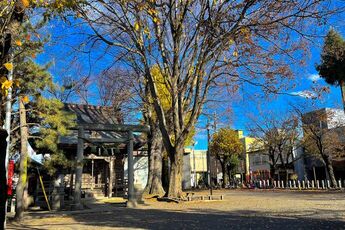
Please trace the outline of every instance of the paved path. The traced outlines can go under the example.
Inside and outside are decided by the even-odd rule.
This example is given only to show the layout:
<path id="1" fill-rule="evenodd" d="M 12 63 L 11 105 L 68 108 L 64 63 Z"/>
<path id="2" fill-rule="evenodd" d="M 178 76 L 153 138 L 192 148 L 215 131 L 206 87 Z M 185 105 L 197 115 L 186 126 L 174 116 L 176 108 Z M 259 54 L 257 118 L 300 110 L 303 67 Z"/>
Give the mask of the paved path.
<path id="1" fill-rule="evenodd" d="M 242 191 L 232 191 L 217 191 L 216 194 L 225 193 L 225 201 L 196 201 L 177 204 L 148 200 L 142 205 L 135 209 L 116 207 L 110 204 L 96 205 L 91 209 L 81 212 L 65 212 L 63 216 L 44 213 L 30 214 L 28 219 L 21 224 L 10 224 L 8 229 L 102 229 L 123 229 L 127 228 L 136 229 L 280 229 L 345 229 L 345 193 L 305 192 Z"/>

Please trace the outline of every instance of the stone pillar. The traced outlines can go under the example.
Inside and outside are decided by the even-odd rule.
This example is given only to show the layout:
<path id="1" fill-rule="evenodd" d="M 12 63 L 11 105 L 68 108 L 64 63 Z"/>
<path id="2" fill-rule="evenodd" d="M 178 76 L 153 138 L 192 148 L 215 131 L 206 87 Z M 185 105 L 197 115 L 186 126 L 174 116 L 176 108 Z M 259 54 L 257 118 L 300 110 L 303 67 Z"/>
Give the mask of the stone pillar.
<path id="1" fill-rule="evenodd" d="M 128 161 L 128 205 L 132 207 L 135 206 L 136 206 L 136 199 L 134 189 L 134 168 L 133 149 L 133 140 L 134 138 L 133 133 L 134 132 L 130 131 L 128 133 L 128 139 L 129 139 L 127 147 Z"/>

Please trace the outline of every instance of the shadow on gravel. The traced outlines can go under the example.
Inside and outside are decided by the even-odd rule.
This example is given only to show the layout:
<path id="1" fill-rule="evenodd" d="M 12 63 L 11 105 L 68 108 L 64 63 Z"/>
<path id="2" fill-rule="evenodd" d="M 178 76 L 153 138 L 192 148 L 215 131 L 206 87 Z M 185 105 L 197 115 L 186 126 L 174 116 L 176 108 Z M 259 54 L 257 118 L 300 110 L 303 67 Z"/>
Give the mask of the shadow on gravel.
<path id="1" fill-rule="evenodd" d="M 321 219 L 314 217 L 313 213 L 302 213 L 300 214 L 295 212 L 287 213 L 283 216 L 271 215 L 269 213 L 250 211 L 226 212 L 221 212 L 213 210 L 191 210 L 184 212 L 161 210 L 151 210 L 120 208 L 116 208 L 116 210 L 99 213 L 82 213 L 71 215 L 75 220 L 84 227 L 88 229 L 96 229 L 100 227 L 135 228 L 146 229 L 277 229 L 281 230 L 286 229 L 345 229 L 345 222 L 333 219 Z M 41 225 L 35 225 L 33 229 L 41 229 L 47 226 L 45 223 Z M 76 222 L 68 225 L 69 228 L 78 229 Z M 56 223 L 56 228 L 59 229 L 65 225 Z M 49 223 L 49 227 L 55 227 L 53 223 Z M 25 225 L 21 225 L 22 229 L 27 229 Z"/>

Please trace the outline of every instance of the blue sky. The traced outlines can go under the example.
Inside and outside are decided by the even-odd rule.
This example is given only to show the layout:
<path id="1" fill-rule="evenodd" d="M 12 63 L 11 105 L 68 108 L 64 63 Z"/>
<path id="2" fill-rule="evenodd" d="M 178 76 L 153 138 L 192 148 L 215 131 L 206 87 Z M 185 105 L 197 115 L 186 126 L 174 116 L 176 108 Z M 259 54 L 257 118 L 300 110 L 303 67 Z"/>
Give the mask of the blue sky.
<path id="1" fill-rule="evenodd" d="M 314 108 L 327 107 L 336 107 L 341 108 L 340 88 L 330 87 L 330 92 L 322 95 L 321 99 L 313 100 L 303 97 L 305 91 L 310 91 L 313 86 L 325 86 L 324 80 L 319 78 L 315 69 L 315 64 L 320 62 L 320 56 L 323 40 L 321 36 L 326 34 L 328 30 L 331 26 L 337 29 L 345 38 L 345 29 L 344 16 L 338 16 L 330 20 L 329 24 L 319 28 L 319 33 L 320 37 L 314 40 L 310 50 L 310 56 L 306 58 L 306 65 L 302 67 L 296 67 L 293 69 L 295 76 L 294 82 L 297 86 L 285 93 L 296 94 L 296 96 L 286 95 L 271 95 L 267 97 L 256 97 L 254 93 L 260 93 L 260 89 L 249 85 L 244 84 L 240 89 L 237 96 L 228 98 L 228 100 L 214 110 L 217 114 L 217 128 L 227 126 L 237 129 L 243 130 L 248 135 L 247 127 L 250 122 L 250 117 L 260 116 L 260 112 L 266 113 L 273 112 L 284 113 L 288 108 L 290 103 L 300 105 L 313 104 Z M 108 66 L 112 59 L 112 55 L 103 55 L 104 46 L 100 45 L 94 48 L 99 52 L 94 52 L 90 54 L 78 54 L 76 59 L 72 58 L 74 57 L 72 46 L 77 47 L 81 41 L 87 39 L 86 31 L 79 27 L 79 31 L 61 22 L 55 21 L 48 26 L 46 33 L 51 35 L 51 42 L 46 46 L 45 53 L 38 57 L 38 62 L 43 63 L 50 61 L 54 63 L 50 71 L 58 83 L 62 76 L 70 76 L 74 77 L 89 76 L 93 79 L 102 71 L 104 67 Z M 202 116 L 197 127 L 197 132 L 194 139 L 197 143 L 195 149 L 207 149 L 206 123 L 208 118 Z M 97 103 L 95 87 L 91 85 L 92 98 L 92 103 Z M 229 108 L 232 112 L 227 111 Z"/>

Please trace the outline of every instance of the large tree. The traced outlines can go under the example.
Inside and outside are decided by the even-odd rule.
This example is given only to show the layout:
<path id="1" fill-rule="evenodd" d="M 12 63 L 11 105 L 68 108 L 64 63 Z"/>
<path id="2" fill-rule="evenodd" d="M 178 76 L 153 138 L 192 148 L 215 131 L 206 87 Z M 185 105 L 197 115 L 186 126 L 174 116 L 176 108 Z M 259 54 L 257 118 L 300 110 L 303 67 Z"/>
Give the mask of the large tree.
<path id="1" fill-rule="evenodd" d="M 266 92 L 278 92 L 277 83 L 290 79 L 292 75 L 289 67 L 291 63 L 299 63 L 302 56 L 300 51 L 305 47 L 305 38 L 312 34 L 312 26 L 306 29 L 306 25 L 314 25 L 331 12 L 321 0 L 263 1 L 254 0 L 224 1 L 192 0 L 180 1 L 152 0 L 146 1 L 132 0 L 128 1 L 116 0 L 91 0 L 80 3 L 76 15 L 88 25 L 93 31 L 95 36 L 89 36 L 89 44 L 101 42 L 110 48 L 114 47 L 117 54 L 115 58 L 120 58 L 126 66 L 135 68 L 144 78 L 148 86 L 159 125 L 163 142 L 171 163 L 170 178 L 168 196 L 177 197 L 182 195 L 182 175 L 183 147 L 188 136 L 199 117 L 210 92 L 218 85 L 233 85 L 243 81 L 262 86 Z M 167 98 L 172 101 L 169 110 L 164 109 L 159 94 L 157 84 L 151 71 L 153 66 L 157 66 L 162 74 L 168 93 Z M 308 30 L 308 35 L 302 32 Z"/>
<path id="2" fill-rule="evenodd" d="M 268 163 L 270 167 L 270 176 L 272 180 L 276 179 L 276 175 L 277 170 L 285 171 L 285 180 L 288 181 L 288 170 L 293 168 L 295 162 L 301 158 L 295 155 L 294 150 L 302 146 L 299 140 L 299 119 L 294 115 L 279 116 L 278 114 L 267 113 L 270 115 L 262 116 L 260 120 L 254 121 L 250 128 L 251 134 L 255 137 L 255 141 L 251 145 L 250 151 L 258 153 L 268 157 Z M 280 175 L 278 171 L 278 176 L 280 179 Z"/>
<path id="3" fill-rule="evenodd" d="M 223 187 L 227 186 L 230 178 L 229 171 L 235 170 L 236 163 L 238 159 L 243 152 L 243 145 L 239 138 L 239 133 L 234 130 L 227 128 L 220 128 L 217 132 L 213 134 L 212 139 L 210 145 L 210 150 L 211 152 L 219 162 L 222 168 L 223 178 Z"/>
<path id="4" fill-rule="evenodd" d="M 321 63 L 315 68 L 318 70 L 320 77 L 324 78 L 327 83 L 331 85 L 339 86 L 341 90 L 342 102 L 345 111 L 345 41 L 338 32 L 333 29 L 331 29 L 328 33 L 325 39 L 323 48 L 321 56 Z"/>
<path id="5" fill-rule="evenodd" d="M 337 184 L 333 168 L 333 160 L 339 157 L 344 156 L 344 152 L 345 146 L 343 136 L 344 130 L 341 124 L 337 122 L 333 122 L 333 128 L 329 127 L 325 124 L 329 123 L 329 117 L 334 116 L 334 111 L 328 110 L 319 110 L 311 113 L 301 114 L 303 131 L 304 135 L 303 140 L 304 147 L 308 155 L 315 157 L 320 160 L 324 165 L 326 169 L 330 179 L 332 187 L 337 187 Z"/>

